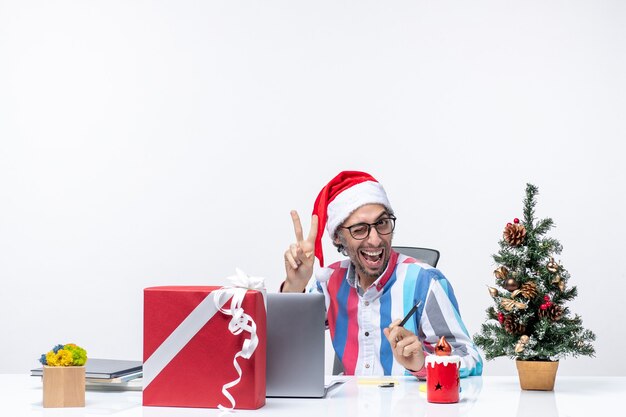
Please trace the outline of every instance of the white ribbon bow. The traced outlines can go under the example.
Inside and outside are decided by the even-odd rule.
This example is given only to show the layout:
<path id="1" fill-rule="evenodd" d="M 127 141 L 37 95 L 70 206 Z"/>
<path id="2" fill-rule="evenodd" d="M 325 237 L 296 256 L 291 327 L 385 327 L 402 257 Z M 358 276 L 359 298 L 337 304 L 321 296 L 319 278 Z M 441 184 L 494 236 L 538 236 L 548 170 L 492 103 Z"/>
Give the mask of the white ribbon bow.
<path id="1" fill-rule="evenodd" d="M 258 277 L 253 277 L 248 275 L 244 272 L 238 268 L 235 268 L 237 274 L 226 278 L 227 280 L 231 282 L 233 287 L 237 287 L 242 288 L 253 290 L 265 291 L 265 285 L 264 278 Z"/>
<path id="2" fill-rule="evenodd" d="M 245 331 L 250 332 L 250 339 L 245 339 L 241 350 L 233 357 L 233 364 L 239 376 L 234 380 L 223 385 L 222 392 L 225 397 L 230 401 L 232 407 L 226 407 L 220 404 L 218 408 L 223 411 L 231 411 L 234 409 L 236 402 L 234 398 L 227 390 L 237 385 L 241 381 L 242 375 L 242 370 L 236 359 L 240 357 L 246 359 L 250 358 L 258 345 L 259 341 L 256 331 L 256 324 L 250 315 L 247 314 L 242 307 L 243 300 L 248 289 L 262 291 L 265 304 L 265 284 L 263 278 L 249 276 L 236 267 L 236 275 L 226 278 L 234 285 L 231 287 L 225 287 L 217 291 L 214 298 L 216 307 L 224 314 L 232 316 L 228 327 L 230 332 L 234 335 L 238 335 Z M 229 297 L 231 299 L 230 308 L 226 308 L 222 307 L 226 302 Z M 222 300 L 223 296 L 228 298 L 226 300 Z"/>

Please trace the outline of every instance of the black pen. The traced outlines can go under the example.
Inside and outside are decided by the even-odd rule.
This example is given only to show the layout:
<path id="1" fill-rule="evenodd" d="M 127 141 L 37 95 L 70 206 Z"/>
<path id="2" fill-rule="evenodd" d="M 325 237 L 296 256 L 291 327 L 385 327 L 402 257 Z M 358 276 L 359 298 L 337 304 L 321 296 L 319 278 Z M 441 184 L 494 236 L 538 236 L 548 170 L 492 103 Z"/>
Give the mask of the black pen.
<path id="1" fill-rule="evenodd" d="M 417 310 L 421 303 L 421 300 L 420 300 L 411 308 L 407 314 L 400 323 L 399 326 L 399 327 L 403 327 L 406 323 Z"/>

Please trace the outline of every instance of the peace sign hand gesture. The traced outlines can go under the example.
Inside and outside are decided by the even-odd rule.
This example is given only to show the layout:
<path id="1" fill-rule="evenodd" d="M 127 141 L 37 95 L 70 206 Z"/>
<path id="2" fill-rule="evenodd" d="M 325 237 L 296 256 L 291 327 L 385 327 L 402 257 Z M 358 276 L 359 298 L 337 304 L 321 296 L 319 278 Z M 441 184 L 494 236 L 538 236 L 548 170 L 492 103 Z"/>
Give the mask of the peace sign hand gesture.
<path id="1" fill-rule="evenodd" d="M 312 216 L 309 234 L 304 240 L 301 222 L 297 212 L 294 209 L 291 213 L 295 234 L 296 242 L 291 244 L 284 254 L 285 267 L 287 277 L 283 289 L 284 292 L 303 292 L 313 273 L 315 242 L 317 236 L 318 222 L 317 214 Z"/>

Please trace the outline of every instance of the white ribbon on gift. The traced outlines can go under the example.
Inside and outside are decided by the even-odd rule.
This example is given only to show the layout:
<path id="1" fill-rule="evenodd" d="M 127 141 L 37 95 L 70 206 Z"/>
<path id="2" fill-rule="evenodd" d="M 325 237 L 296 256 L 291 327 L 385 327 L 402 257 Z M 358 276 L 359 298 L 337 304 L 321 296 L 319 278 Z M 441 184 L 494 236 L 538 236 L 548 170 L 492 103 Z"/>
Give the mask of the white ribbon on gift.
<path id="1" fill-rule="evenodd" d="M 231 403 L 231 408 L 223 407 L 220 403 L 219 408 L 224 411 L 231 411 L 235 406 L 235 400 L 227 390 L 238 384 L 241 379 L 242 372 L 237 360 L 238 356 L 248 360 L 258 345 L 258 337 L 256 333 L 256 323 L 241 307 L 247 289 L 258 290 L 262 292 L 266 307 L 264 278 L 251 277 L 236 268 L 237 275 L 227 278 L 233 286 L 219 289 L 208 294 L 198 305 L 161 344 L 146 361 L 143 366 L 143 374 L 144 390 L 150 384 L 167 365 L 212 317 L 219 311 L 232 317 L 228 327 L 232 334 L 237 335 L 245 331 L 250 332 L 250 339 L 245 339 L 241 351 L 236 354 L 233 360 L 234 366 L 240 376 L 233 381 L 224 385 L 222 391 Z M 230 309 L 222 308 L 232 298 Z"/>
<path id="2" fill-rule="evenodd" d="M 226 407 L 220 404 L 218 408 L 223 411 L 232 411 L 237 403 L 228 390 L 236 385 L 241 381 L 242 375 L 242 370 L 236 359 L 240 357 L 246 359 L 250 358 L 258 345 L 259 341 L 256 331 L 256 324 L 250 315 L 245 312 L 242 305 L 247 290 L 257 290 L 262 292 L 264 299 L 264 304 L 266 307 L 266 302 L 265 286 L 263 278 L 249 276 L 236 267 L 236 275 L 226 278 L 234 285 L 231 287 L 225 287 L 216 291 L 215 299 L 215 306 L 223 313 L 232 317 L 228 327 L 230 332 L 234 335 L 238 335 L 245 331 L 250 332 L 250 339 L 245 339 L 241 350 L 233 356 L 233 365 L 239 375 L 236 379 L 223 385 L 222 390 L 223 395 L 230 401 L 231 407 Z M 226 301 L 222 301 L 222 298 L 231 299 L 230 308 L 222 308 Z"/>

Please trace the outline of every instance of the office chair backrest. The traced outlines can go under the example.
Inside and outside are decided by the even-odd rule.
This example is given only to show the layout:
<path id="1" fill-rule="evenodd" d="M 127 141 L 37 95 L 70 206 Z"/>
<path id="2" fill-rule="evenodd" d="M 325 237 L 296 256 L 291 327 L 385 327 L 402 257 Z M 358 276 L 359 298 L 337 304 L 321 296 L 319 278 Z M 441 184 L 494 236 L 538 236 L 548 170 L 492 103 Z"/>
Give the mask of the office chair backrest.
<path id="1" fill-rule="evenodd" d="M 391 247 L 397 252 L 424 262 L 433 267 L 436 267 L 441 253 L 435 249 L 416 247 L 396 246 Z M 340 375 L 343 371 L 343 365 L 336 354 L 334 356 L 333 371 L 333 375 Z"/>
<path id="2" fill-rule="evenodd" d="M 434 249 L 418 247 L 396 246 L 391 247 L 397 252 L 424 262 L 431 266 L 436 267 L 440 256 L 440 252 L 438 250 Z"/>

